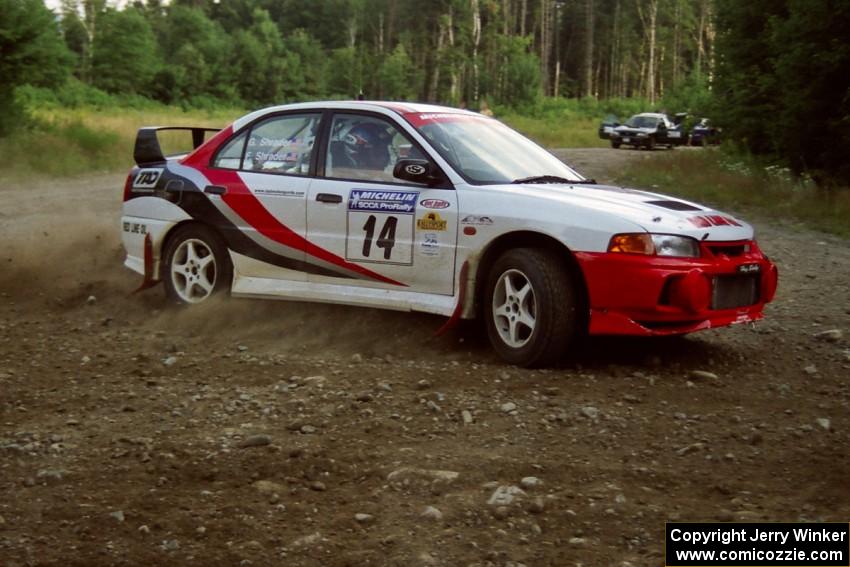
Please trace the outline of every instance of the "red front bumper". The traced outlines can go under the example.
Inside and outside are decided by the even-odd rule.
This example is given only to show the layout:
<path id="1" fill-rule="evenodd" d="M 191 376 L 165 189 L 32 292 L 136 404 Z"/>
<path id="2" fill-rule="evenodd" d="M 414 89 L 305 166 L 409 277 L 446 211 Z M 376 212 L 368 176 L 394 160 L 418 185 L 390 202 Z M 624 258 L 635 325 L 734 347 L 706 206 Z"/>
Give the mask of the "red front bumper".
<path id="1" fill-rule="evenodd" d="M 587 282 L 591 308 L 589 333 L 599 335 L 673 335 L 762 319 L 764 305 L 773 299 L 778 281 L 776 266 L 766 258 L 754 241 L 741 242 L 701 242 L 701 258 L 676 258 L 616 253 L 575 253 Z M 731 300 L 723 296 L 727 291 L 728 284 L 748 287 L 749 299 L 741 299 L 739 290 Z"/>

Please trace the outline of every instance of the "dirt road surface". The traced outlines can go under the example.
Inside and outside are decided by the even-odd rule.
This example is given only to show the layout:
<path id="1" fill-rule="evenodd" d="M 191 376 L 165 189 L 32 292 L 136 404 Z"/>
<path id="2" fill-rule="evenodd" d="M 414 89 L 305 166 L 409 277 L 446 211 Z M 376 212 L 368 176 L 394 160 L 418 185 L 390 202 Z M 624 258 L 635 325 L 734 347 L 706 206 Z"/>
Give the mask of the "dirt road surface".
<path id="1" fill-rule="evenodd" d="M 118 224 L 123 176 L 0 187 L 0 565 L 32 565 L 541 566 L 661 566 L 665 521 L 847 521 L 850 516 L 850 406 L 850 243 L 797 227 L 756 221 L 762 247 L 780 265 L 780 291 L 764 322 L 669 340 L 595 339 L 559 368 L 531 371 L 500 364 L 474 328 L 433 339 L 442 319 L 430 316 L 282 302 L 231 300 L 186 311 L 168 307 L 160 287 L 131 296 L 140 279 L 122 268 Z M 604 181 L 625 159 L 653 159 L 662 153 L 595 149 L 558 152 L 579 169 Z"/>

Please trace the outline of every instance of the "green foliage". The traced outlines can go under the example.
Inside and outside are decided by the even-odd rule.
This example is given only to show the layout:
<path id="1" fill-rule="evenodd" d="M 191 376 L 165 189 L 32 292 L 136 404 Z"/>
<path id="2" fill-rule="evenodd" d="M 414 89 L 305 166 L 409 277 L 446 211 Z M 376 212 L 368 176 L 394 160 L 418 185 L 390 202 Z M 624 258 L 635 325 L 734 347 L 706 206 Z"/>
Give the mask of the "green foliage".
<path id="1" fill-rule="evenodd" d="M 815 229 L 850 237 L 850 191 L 826 191 L 809 182 L 795 177 L 789 168 L 765 165 L 761 162 L 738 152 L 708 149 L 696 151 L 677 151 L 654 160 L 639 160 L 622 172 L 618 181 L 624 184 L 682 197 L 751 216 L 758 216 L 773 220 L 791 220 Z"/>
<path id="2" fill-rule="evenodd" d="M 346 47 L 336 49 L 331 52 L 326 79 L 327 81 L 327 92 L 331 97 L 348 98 L 352 98 L 359 92 L 359 68 L 356 50 L 350 47 Z"/>
<path id="3" fill-rule="evenodd" d="M 22 108 L 16 103 L 15 88 L 26 83 L 42 86 L 50 86 L 60 83 L 69 73 L 72 57 L 62 41 L 52 15 L 41 0 L 0 0 L 0 78 L 0 137 L 12 130 L 23 118 Z"/>
<path id="4" fill-rule="evenodd" d="M 660 107 L 671 113 L 686 112 L 694 119 L 704 118 L 711 115 L 712 107 L 712 96 L 705 75 L 695 72 L 687 77 L 679 86 L 665 93 Z"/>
<path id="5" fill-rule="evenodd" d="M 396 48 L 383 62 L 380 68 L 379 76 L 380 80 L 380 97 L 391 100 L 403 100 L 411 97 L 412 91 L 410 77 L 412 65 L 411 61 L 403 45 L 399 44 Z"/>
<path id="6" fill-rule="evenodd" d="M 540 69 L 540 59 L 534 54 L 529 52 L 530 44 L 530 38 L 518 37 L 504 37 L 501 42 L 501 46 L 499 54 L 505 65 L 500 69 L 503 73 L 503 84 L 500 94 L 500 100 L 505 104 L 513 106 L 527 105 L 534 102 L 540 95 L 541 76 Z"/>
<path id="7" fill-rule="evenodd" d="M 717 0 L 719 35 L 715 112 L 728 137 L 742 141 L 753 154 L 773 156 L 784 161 L 798 174 L 806 173 L 821 184 L 850 183 L 850 96 L 850 46 L 846 39 L 850 23 L 850 4 L 833 0 L 762 0 L 740 3 L 735 0 Z"/>
<path id="8" fill-rule="evenodd" d="M 178 108 L 163 106 L 145 99 L 113 97 L 110 104 L 103 107 L 88 107 L 71 109 L 60 105 L 50 108 L 43 106 L 34 113 L 30 128 L 17 131 L 13 135 L 0 139 L 0 152 L 5 158 L 0 170 L 0 180 L 16 180 L 35 176 L 58 177 L 105 172 L 125 171 L 132 166 L 132 152 L 138 127 L 153 124 L 164 124 L 221 127 L 246 112 L 241 108 L 222 109 L 220 101 L 214 111 L 183 111 Z M 29 87 L 22 90 L 25 95 L 47 101 L 49 90 Z M 144 107 L 130 105 L 146 100 Z M 104 92 L 103 97 L 112 97 Z"/>
<path id="9" fill-rule="evenodd" d="M 145 94 L 150 91 L 151 81 L 156 73 L 159 65 L 157 54 L 157 44 L 149 23 L 141 13 L 134 9 L 128 9 L 123 11 L 109 10 L 99 18 L 100 31 L 93 44 L 92 64 L 94 85 L 108 92 Z"/>

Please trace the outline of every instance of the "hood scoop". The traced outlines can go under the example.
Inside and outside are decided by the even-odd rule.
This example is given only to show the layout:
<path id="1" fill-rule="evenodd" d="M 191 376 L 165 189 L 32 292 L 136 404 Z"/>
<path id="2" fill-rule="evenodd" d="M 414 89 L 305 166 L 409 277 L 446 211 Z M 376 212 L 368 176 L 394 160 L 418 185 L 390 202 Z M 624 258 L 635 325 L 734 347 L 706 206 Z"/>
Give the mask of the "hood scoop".
<path id="1" fill-rule="evenodd" d="M 684 202 L 669 200 L 654 200 L 652 201 L 646 201 L 647 204 L 653 205 L 671 210 L 680 211 L 699 211 L 704 210 Z"/>

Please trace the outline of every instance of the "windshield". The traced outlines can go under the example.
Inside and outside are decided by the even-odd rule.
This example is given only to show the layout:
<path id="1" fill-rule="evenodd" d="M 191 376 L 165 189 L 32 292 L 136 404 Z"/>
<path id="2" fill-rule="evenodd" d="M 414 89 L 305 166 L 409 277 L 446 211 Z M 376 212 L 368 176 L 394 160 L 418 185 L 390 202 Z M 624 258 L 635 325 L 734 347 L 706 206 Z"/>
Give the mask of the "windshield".
<path id="1" fill-rule="evenodd" d="M 642 116 L 632 116 L 626 123 L 626 126 L 634 128 L 655 128 L 658 123 L 658 119 L 654 117 Z"/>
<path id="2" fill-rule="evenodd" d="M 405 115 L 408 120 L 430 143 L 435 150 L 460 174 L 471 184 L 500 184 L 522 179 L 541 176 L 554 176 L 577 182 L 582 181 L 582 177 L 554 156 L 533 142 L 496 120 L 479 115 L 454 113 L 420 113 Z"/>

